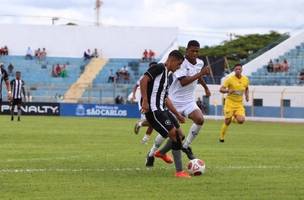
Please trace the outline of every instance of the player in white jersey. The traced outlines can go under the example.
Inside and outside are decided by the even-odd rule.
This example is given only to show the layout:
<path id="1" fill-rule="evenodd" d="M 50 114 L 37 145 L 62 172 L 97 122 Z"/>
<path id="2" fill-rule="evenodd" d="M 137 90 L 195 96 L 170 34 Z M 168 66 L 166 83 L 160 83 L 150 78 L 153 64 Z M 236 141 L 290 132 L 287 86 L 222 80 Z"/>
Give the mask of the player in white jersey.
<path id="1" fill-rule="evenodd" d="M 203 76 L 209 74 L 209 66 L 204 66 L 204 62 L 198 58 L 200 46 L 199 42 L 192 40 L 189 41 L 187 46 L 185 59 L 181 66 L 182 67 L 173 74 L 173 81 L 169 89 L 169 97 L 179 113 L 180 113 L 193 121 L 193 123 L 185 140 L 184 140 L 182 149 L 184 153 L 186 153 L 187 157 L 191 160 L 195 158 L 190 147 L 190 145 L 195 138 L 198 134 L 204 122 L 203 114 L 199 107 L 197 106 L 194 93 L 198 83 L 202 85 L 205 90 L 206 96 L 210 96 L 210 92 L 206 84 L 203 79 Z M 164 154 L 169 151 L 169 147 L 163 146 L 165 147 L 155 153 L 159 154 Z"/>
<path id="2" fill-rule="evenodd" d="M 141 119 L 137 121 L 134 127 L 134 133 L 137 134 L 138 134 L 141 127 L 143 126 L 147 126 L 149 128 L 147 128 L 145 136 L 142 138 L 141 143 L 143 144 L 147 144 L 153 131 L 153 129 L 152 127 L 146 119 L 145 116 L 145 114 L 141 113 Z M 140 112 L 141 110 L 141 97 L 139 85 L 140 85 L 140 80 L 141 80 L 143 76 L 141 76 L 134 87 L 132 92 L 132 96 L 131 100 L 132 102 L 137 101 L 138 103 L 138 108 Z M 151 62 L 150 64 L 149 62 L 149 67 L 151 67 L 153 65 L 157 64 L 157 62 Z"/>

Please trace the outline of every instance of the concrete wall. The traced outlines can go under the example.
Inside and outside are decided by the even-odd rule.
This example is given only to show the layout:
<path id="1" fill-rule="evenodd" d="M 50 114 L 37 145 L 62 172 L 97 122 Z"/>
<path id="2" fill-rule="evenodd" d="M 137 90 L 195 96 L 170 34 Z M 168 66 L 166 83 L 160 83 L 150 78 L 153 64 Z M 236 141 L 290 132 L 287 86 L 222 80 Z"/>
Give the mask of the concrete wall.
<path id="1" fill-rule="evenodd" d="M 7 45 L 10 51 L 10 55 L 24 55 L 28 46 L 34 49 L 45 47 L 47 50 L 49 56 L 70 57 L 82 57 L 84 50 L 90 48 L 91 50 L 95 48 L 102 51 L 103 56 L 109 58 L 136 58 L 142 57 L 142 52 L 146 49 L 151 49 L 155 51 L 157 57 L 161 57 L 176 40 L 178 33 L 178 29 L 176 28 L 139 27 L 127 27 L 105 26 L 101 27 L 89 26 L 54 26 L 32 25 L 4 25 L 0 25 L 1 34 L 0 39 L 0 47 Z"/>
<path id="2" fill-rule="evenodd" d="M 249 91 L 250 101 L 244 104 L 249 106 L 252 105 L 253 99 L 263 99 L 263 106 L 272 106 L 277 107 L 281 106 L 281 99 L 289 99 L 291 103 L 290 107 L 304 107 L 304 87 L 302 86 L 249 86 Z M 209 85 L 209 89 L 211 90 L 212 94 L 210 98 L 210 105 L 222 105 L 222 102 L 223 94 L 219 93 L 220 85 Z M 205 94 L 204 90 L 201 86 L 197 86 L 196 93 L 195 93 L 197 98 L 200 97 Z"/>

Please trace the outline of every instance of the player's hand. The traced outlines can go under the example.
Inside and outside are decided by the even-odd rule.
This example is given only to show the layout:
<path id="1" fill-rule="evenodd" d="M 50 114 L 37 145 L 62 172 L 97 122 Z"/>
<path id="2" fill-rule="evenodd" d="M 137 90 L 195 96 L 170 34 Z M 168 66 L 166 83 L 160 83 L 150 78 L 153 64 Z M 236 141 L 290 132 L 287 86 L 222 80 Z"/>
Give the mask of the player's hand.
<path id="1" fill-rule="evenodd" d="M 206 75 L 210 74 L 210 66 L 209 65 L 204 67 L 203 67 L 200 72 L 201 75 L 204 76 L 202 75 Z"/>
<path id="2" fill-rule="evenodd" d="M 180 114 L 179 114 L 176 116 L 179 122 L 181 123 L 185 123 L 186 119 L 185 117 Z"/>
<path id="3" fill-rule="evenodd" d="M 205 93 L 207 97 L 211 96 L 211 93 L 209 89 L 207 89 L 209 88 L 205 89 Z"/>
<path id="4" fill-rule="evenodd" d="M 131 99 L 131 103 L 134 103 L 135 101 L 135 97 L 132 96 Z"/>
<path id="5" fill-rule="evenodd" d="M 11 92 L 8 92 L 7 97 L 8 95 L 8 101 L 12 101 L 12 96 Z"/>
<path id="6" fill-rule="evenodd" d="M 234 94 L 236 91 L 232 89 L 229 89 L 228 92 L 228 94 Z"/>
<path id="7" fill-rule="evenodd" d="M 142 104 L 141 113 L 145 113 L 149 111 L 149 105 L 147 100 L 143 100 Z"/>

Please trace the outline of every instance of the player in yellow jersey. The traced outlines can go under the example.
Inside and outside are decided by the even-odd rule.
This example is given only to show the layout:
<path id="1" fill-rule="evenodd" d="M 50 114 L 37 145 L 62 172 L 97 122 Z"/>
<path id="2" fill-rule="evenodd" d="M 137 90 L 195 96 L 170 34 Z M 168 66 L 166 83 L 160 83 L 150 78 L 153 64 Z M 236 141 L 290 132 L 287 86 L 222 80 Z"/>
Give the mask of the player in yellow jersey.
<path id="1" fill-rule="evenodd" d="M 249 83 L 249 79 L 246 76 L 242 75 L 242 65 L 237 63 L 234 67 L 234 75 L 232 75 L 226 79 L 220 89 L 220 93 L 227 94 L 224 105 L 224 115 L 225 119 L 221 129 L 219 142 L 224 142 L 224 139 L 227 129 L 231 122 L 233 118 L 237 123 L 242 124 L 245 122 L 245 111 L 243 103 L 243 95 L 245 95 L 245 98 L 248 103 L 249 99 L 249 91 L 248 87 Z"/>

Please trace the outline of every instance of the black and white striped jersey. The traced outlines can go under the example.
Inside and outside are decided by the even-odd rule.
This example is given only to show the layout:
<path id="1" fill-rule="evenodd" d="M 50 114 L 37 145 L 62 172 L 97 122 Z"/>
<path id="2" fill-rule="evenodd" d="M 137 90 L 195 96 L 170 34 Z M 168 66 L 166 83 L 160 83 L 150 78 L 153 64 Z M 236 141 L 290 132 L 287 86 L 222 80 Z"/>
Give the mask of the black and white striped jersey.
<path id="1" fill-rule="evenodd" d="M 12 95 L 13 99 L 21 99 L 23 94 L 24 98 L 25 96 L 24 81 L 20 79 L 19 80 L 17 79 L 13 79 L 10 84 L 11 84 Z"/>
<path id="2" fill-rule="evenodd" d="M 2 83 L 8 80 L 8 75 L 5 69 L 1 68 L 0 73 L 0 99 L 2 99 Z"/>
<path id="3" fill-rule="evenodd" d="M 145 73 L 145 75 L 149 76 L 151 80 L 148 84 L 147 93 L 148 100 L 149 104 L 149 111 L 154 111 L 159 110 L 163 111 L 167 109 L 165 105 L 165 100 L 168 94 L 168 71 L 164 64 L 160 63 L 155 65 L 154 65 L 148 69 Z"/>

